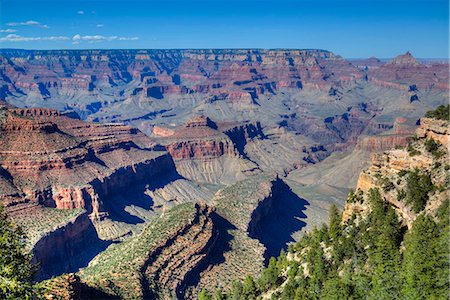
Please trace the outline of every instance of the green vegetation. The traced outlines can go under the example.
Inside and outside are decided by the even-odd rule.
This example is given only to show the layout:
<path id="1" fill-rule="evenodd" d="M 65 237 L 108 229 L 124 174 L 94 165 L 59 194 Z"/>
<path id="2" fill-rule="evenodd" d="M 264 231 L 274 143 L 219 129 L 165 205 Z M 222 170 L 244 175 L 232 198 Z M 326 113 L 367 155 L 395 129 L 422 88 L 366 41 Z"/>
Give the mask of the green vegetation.
<path id="1" fill-rule="evenodd" d="M 26 242 L 26 238 L 21 228 L 11 223 L 6 214 L 4 207 L 0 204 L 0 299 L 32 299 L 36 297 L 36 292 L 31 280 L 35 270 L 35 266 L 31 262 L 31 254 L 24 252 Z"/>
<path id="2" fill-rule="evenodd" d="M 424 209 L 426 205 L 429 198 L 429 192 L 433 191 L 435 187 L 434 186 L 431 180 L 431 177 L 429 173 L 425 172 L 416 169 L 411 172 L 410 171 L 406 180 L 407 187 L 406 188 L 406 195 L 405 199 L 407 204 L 412 206 L 412 210 L 417 213 Z"/>
<path id="3" fill-rule="evenodd" d="M 448 241 L 449 233 L 448 223 L 442 219 L 440 223 L 436 223 L 430 216 L 420 215 L 416 220 L 412 229 L 406 236 L 404 258 L 402 266 L 403 271 L 404 283 L 402 293 L 409 299 L 448 299 L 448 280 L 449 276 L 448 255 Z"/>
<path id="4" fill-rule="evenodd" d="M 440 105 L 438 108 L 432 111 L 430 111 L 426 112 L 425 117 L 430 118 L 432 118 L 442 120 L 449 120 L 449 115 L 450 105 Z"/>
<path id="5" fill-rule="evenodd" d="M 271 258 L 268 265 L 256 280 L 249 275 L 242 281 L 235 281 L 231 289 L 223 293 L 210 294 L 206 289 L 202 291 L 201 299 L 259 299 L 263 298 L 280 299 L 432 299 L 447 299 L 449 284 L 449 222 L 448 215 L 449 203 L 448 199 L 439 207 L 435 218 L 422 214 L 417 217 L 411 229 L 405 234 L 406 228 L 402 226 L 392 206 L 383 200 L 378 189 L 372 189 L 365 195 L 371 209 L 367 216 L 358 218 L 354 216 L 346 224 L 342 224 L 339 212 L 336 207 L 331 207 L 329 226 L 325 225 L 307 234 L 298 242 L 289 246 L 289 254 L 282 252 L 277 259 Z M 426 176 L 415 171 L 410 178 L 415 178 L 420 183 Z M 354 201 L 355 193 L 351 192 L 348 198 Z M 405 193 L 411 195 L 410 186 Z"/>
<path id="6" fill-rule="evenodd" d="M 382 186 L 383 191 L 387 192 L 392 190 L 395 189 L 395 185 L 388 179 L 390 178 L 385 177 L 381 177 L 379 181 L 380 183 L 381 188 Z"/>
<path id="7" fill-rule="evenodd" d="M 349 203 L 362 202 L 363 200 L 363 194 L 362 190 L 359 190 L 355 192 L 352 190 L 350 190 L 350 191 L 347 198 L 347 202 Z"/>
<path id="8" fill-rule="evenodd" d="M 410 156 L 414 156 L 422 154 L 421 153 L 420 151 L 414 148 L 412 144 L 408 144 L 407 149 L 408 152 Z"/>
<path id="9" fill-rule="evenodd" d="M 426 150 L 432 154 L 434 158 L 438 159 L 445 155 L 445 152 L 441 150 L 440 149 L 441 144 L 440 143 L 435 141 L 434 139 L 430 138 L 431 139 L 427 139 L 424 143 Z"/>
<path id="10" fill-rule="evenodd" d="M 30 249 L 42 236 L 60 226 L 66 225 L 69 221 L 74 219 L 86 211 L 83 209 L 59 209 L 44 207 L 37 207 L 20 214 L 16 219 L 17 224 L 27 232 L 27 241 L 26 248 Z"/>

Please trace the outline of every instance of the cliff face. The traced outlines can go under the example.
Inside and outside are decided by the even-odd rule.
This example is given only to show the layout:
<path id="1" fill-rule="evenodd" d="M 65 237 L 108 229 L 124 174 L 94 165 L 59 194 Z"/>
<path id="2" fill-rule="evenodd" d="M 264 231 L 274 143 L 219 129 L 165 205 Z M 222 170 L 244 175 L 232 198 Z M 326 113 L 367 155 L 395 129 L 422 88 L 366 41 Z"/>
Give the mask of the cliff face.
<path id="1" fill-rule="evenodd" d="M 76 51 L 39 51 L 5 50 L 1 52 L 1 57 L 5 62 L 0 70 L 4 78 L 9 78 L 5 83 L 14 82 L 14 84 L 6 84 L 5 94 L 14 92 L 37 93 L 46 98 L 59 94 L 64 94 L 73 89 L 89 93 L 106 86 L 110 88 L 136 81 L 141 82 L 141 91 L 145 97 L 160 99 L 171 94 L 207 93 L 227 98 L 231 101 L 240 101 L 246 98 L 253 102 L 260 94 L 273 93 L 276 89 L 285 87 L 300 88 L 306 85 L 326 89 L 333 82 L 346 83 L 362 78 L 362 73 L 341 58 L 328 51 L 313 50 L 210 50 L 98 50 Z M 39 71 L 39 78 L 34 76 Z"/>
<path id="2" fill-rule="evenodd" d="M 78 216 L 66 224 L 44 235 L 34 246 L 32 251 L 34 262 L 40 264 L 39 272 L 35 275 L 37 280 L 43 280 L 62 273 L 75 272 L 82 266 L 86 266 L 91 259 L 100 251 L 104 250 L 110 243 L 105 241 L 101 241 L 98 237 L 95 229 L 86 212 Z"/>
<path id="3" fill-rule="evenodd" d="M 448 126 L 448 122 L 444 120 L 439 120 L 428 118 L 422 118 L 420 121 L 420 126 L 416 133 L 417 133 L 417 137 L 424 139 L 430 138 L 440 142 L 440 143 L 448 148 L 450 146 L 449 143 L 450 130 Z"/>
<path id="4" fill-rule="evenodd" d="M 1 185 L 0 200 L 10 214 L 24 229 L 30 236 L 30 244 L 35 261 L 41 263 L 41 269 L 37 279 L 43 279 L 66 272 L 73 272 L 84 266 L 110 243 L 109 239 L 117 238 L 122 235 L 130 234 L 135 224 L 144 221 L 120 212 L 128 205 L 135 205 L 134 198 L 143 199 L 146 190 L 166 185 L 178 176 L 172 157 L 167 152 L 153 150 L 154 144 L 150 139 L 135 129 L 127 126 L 108 124 L 104 125 L 89 123 L 61 116 L 57 111 L 46 109 L 19 109 L 2 106 L 0 110 L 0 162 L 1 168 L 0 181 Z M 121 202 L 112 199 L 128 191 L 129 197 Z M 151 199 L 145 198 L 147 202 L 140 204 L 150 211 Z M 60 209 L 84 213 L 74 216 L 71 212 L 59 213 Z M 111 235 L 102 234 L 105 230 L 115 233 Z M 119 227 L 116 222 L 124 222 Z"/>
<path id="5" fill-rule="evenodd" d="M 95 218 L 101 209 L 101 198 L 106 197 L 131 184 L 146 180 L 162 172 L 170 172 L 174 170 L 173 162 L 168 154 L 152 151 L 152 142 L 141 133 L 130 127 L 118 125 L 105 125 L 91 124 L 61 116 L 57 111 L 46 109 L 11 109 L 3 108 L 2 113 L 0 151 L 2 168 L 7 172 L 11 182 L 24 196 L 14 200 L 10 198 L 3 201 L 6 206 L 13 206 L 20 202 L 37 203 L 45 206 L 69 209 L 74 208 L 88 208 Z"/>
<path id="6" fill-rule="evenodd" d="M 360 174 L 356 189 L 366 194 L 371 189 L 379 189 L 381 196 L 395 208 L 404 224 L 410 228 L 418 213 L 423 210 L 427 213 L 433 215 L 435 211 L 448 196 L 448 151 L 449 140 L 448 121 L 425 118 L 421 118 L 420 126 L 416 132 L 417 140 L 411 139 L 407 147 L 403 149 L 397 149 L 374 155 L 372 161 L 372 165 L 365 171 Z M 347 202 L 342 216 L 345 223 L 354 214 L 366 214 L 371 209 L 368 200 L 361 196 Z M 412 199 L 408 199 L 408 190 L 415 189 L 411 185 L 418 184 L 420 180 L 430 183 L 420 188 L 420 192 L 426 193 L 422 196 L 414 195 Z M 419 203 L 424 207 L 420 207 L 413 201 L 418 201 L 418 196 L 428 200 L 424 203 Z"/>
<path id="7" fill-rule="evenodd" d="M 257 165 L 248 160 L 244 148 L 248 140 L 256 137 L 263 138 L 261 126 L 248 123 L 219 123 L 217 124 L 206 116 L 197 116 L 190 119 L 181 126 L 169 128 L 169 130 L 174 132 L 168 137 L 163 139 L 159 137 L 158 141 L 166 145 L 166 149 L 173 159 L 175 163 L 178 173 L 184 177 L 199 182 L 222 183 L 230 183 L 249 175 L 260 171 Z"/>
<path id="8" fill-rule="evenodd" d="M 287 247 L 287 243 L 292 241 L 292 234 L 298 233 L 305 224 L 300 219 L 305 217 L 304 213 L 306 201 L 295 196 L 288 186 L 277 176 L 256 175 L 229 186 L 217 192 L 213 199 L 217 214 L 215 218 L 219 237 L 211 251 L 211 255 L 207 260 L 208 266 L 203 267 L 199 275 L 198 282 L 188 282 L 188 296 L 196 295 L 202 288 L 208 289 L 219 288 L 231 288 L 233 279 L 258 274 L 268 257 Z"/>
<path id="9" fill-rule="evenodd" d="M 420 63 L 408 52 L 403 55 L 398 56 L 388 63 L 377 68 L 369 68 L 368 75 L 369 80 L 384 87 L 400 89 L 406 91 L 415 92 L 421 89 L 427 89 L 436 88 L 446 90 L 450 89 L 448 82 L 448 65 L 444 64 L 425 65 Z"/>
<path id="10" fill-rule="evenodd" d="M 73 97 L 74 91 L 91 99 L 91 103 L 75 104 L 70 108 L 87 113 L 96 113 L 110 102 L 95 97 L 105 88 L 112 90 L 119 97 L 127 95 L 157 100 L 168 98 L 172 95 L 183 96 L 196 94 L 207 95 L 211 102 L 219 100 L 256 104 L 262 95 L 275 95 L 281 88 L 300 89 L 318 89 L 324 91 L 366 80 L 385 87 L 406 90 L 411 86 L 422 89 L 434 88 L 448 90 L 448 66 L 441 64 L 426 66 L 417 62 L 409 52 L 396 58 L 391 62 L 383 65 L 379 61 L 366 72 L 358 67 L 360 63 L 354 62 L 355 66 L 344 59 L 330 52 L 322 50 L 247 50 L 243 49 L 201 50 L 67 50 L 53 51 L 19 50 L 5 49 L 0 52 L 1 67 L 0 74 L 1 97 L 6 99 L 38 94 L 42 101 L 62 96 Z"/>

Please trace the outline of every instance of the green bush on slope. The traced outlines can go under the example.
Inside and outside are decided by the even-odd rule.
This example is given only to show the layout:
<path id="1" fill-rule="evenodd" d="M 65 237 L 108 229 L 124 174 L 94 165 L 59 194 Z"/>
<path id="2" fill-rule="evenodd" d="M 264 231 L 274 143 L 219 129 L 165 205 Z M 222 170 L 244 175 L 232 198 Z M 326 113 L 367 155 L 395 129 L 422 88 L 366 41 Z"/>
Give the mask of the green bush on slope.
<path id="1" fill-rule="evenodd" d="M 430 111 L 426 112 L 425 117 L 430 118 L 432 118 L 442 120 L 449 120 L 449 115 L 450 115 L 449 111 L 450 109 L 450 105 L 440 105 L 437 109 Z"/>

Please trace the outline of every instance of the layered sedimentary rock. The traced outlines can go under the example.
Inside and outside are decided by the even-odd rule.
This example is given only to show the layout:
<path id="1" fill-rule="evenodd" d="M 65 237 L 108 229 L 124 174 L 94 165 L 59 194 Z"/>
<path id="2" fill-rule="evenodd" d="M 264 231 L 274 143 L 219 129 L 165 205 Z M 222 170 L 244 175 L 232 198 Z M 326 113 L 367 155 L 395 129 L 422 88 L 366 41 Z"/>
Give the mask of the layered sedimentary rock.
<path id="1" fill-rule="evenodd" d="M 42 265 L 36 279 L 45 279 L 63 272 L 76 271 L 106 247 L 111 239 L 116 239 L 140 230 L 136 225 L 155 213 L 151 211 L 152 199 L 145 195 L 151 191 L 156 192 L 158 188 L 163 188 L 178 177 L 172 157 L 166 151 L 154 151 L 155 143 L 136 129 L 119 124 L 96 124 L 68 118 L 51 109 L 18 109 L 3 105 L 0 109 L 0 152 L 1 178 L 0 202 L 6 207 L 8 214 L 20 224 L 30 237 L 29 245 L 34 255 L 34 259 Z M 175 183 L 174 191 L 201 195 L 201 192 L 193 192 L 195 185 L 185 185 L 180 190 Z M 133 207 L 141 204 L 138 217 L 125 211 L 127 206 Z M 119 200 L 115 199 L 126 191 L 129 197 Z M 159 210 L 167 203 L 161 202 Z M 138 203 L 136 199 L 145 199 Z"/>
<path id="2" fill-rule="evenodd" d="M 45 109 L 14 109 L 2 108 L 2 116 L 0 150 L 2 168 L 7 172 L 11 182 L 24 196 L 16 201 L 40 204 L 51 207 L 64 208 L 84 208 L 89 210 L 94 216 L 98 216 L 101 206 L 100 198 L 106 197 L 114 191 L 162 172 L 171 172 L 171 158 L 165 152 L 152 151 L 153 143 L 141 133 L 130 127 L 119 125 L 103 125 L 87 123 L 62 116 L 56 111 Z M 4 199 L 4 205 L 13 206 L 18 202 Z"/>
<path id="3" fill-rule="evenodd" d="M 448 121 L 444 120 L 440 120 L 429 118 L 422 118 L 420 121 L 420 126 L 416 133 L 417 133 L 417 137 L 422 138 L 430 138 L 439 141 L 440 143 L 448 148 L 450 140 L 450 131 Z"/>
<path id="4" fill-rule="evenodd" d="M 202 288 L 212 289 L 217 288 L 230 288 L 233 279 L 258 274 L 263 265 L 264 260 L 283 249 L 285 249 L 288 242 L 293 240 L 291 235 L 302 229 L 304 224 L 300 219 L 305 217 L 303 211 L 307 202 L 295 195 L 283 181 L 276 176 L 258 175 L 236 183 L 221 190 L 216 194 L 213 200 L 217 214 L 215 221 L 218 229 L 219 239 L 211 250 L 210 256 L 207 260 L 209 267 L 205 266 L 199 274 L 198 283 L 194 280 L 188 282 L 189 288 L 187 295 L 197 292 Z"/>
<path id="5" fill-rule="evenodd" d="M 428 199 L 422 209 L 433 215 L 435 211 L 448 196 L 448 143 L 450 135 L 448 131 L 449 121 L 423 118 L 420 127 L 416 130 L 417 140 L 411 140 L 407 147 L 403 149 L 397 149 L 374 155 L 372 161 L 372 165 L 366 170 L 360 174 L 357 185 L 357 194 L 361 191 L 366 193 L 372 189 L 378 189 L 382 197 L 394 207 L 403 223 L 410 228 L 417 215 L 417 209 L 414 209 L 413 204 L 405 200 L 406 195 L 404 191 L 409 188 L 406 181 L 411 172 L 415 172 L 429 178 L 430 185 L 434 187 L 425 195 Z M 346 222 L 354 213 L 365 214 L 370 210 L 369 200 L 356 196 L 357 200 L 347 201 L 343 214 L 343 221 Z M 429 143 L 437 143 L 434 148 L 430 148 Z"/>
<path id="6" fill-rule="evenodd" d="M 398 56 L 388 63 L 378 68 L 370 68 L 368 72 L 368 78 L 374 83 L 385 87 L 396 88 L 407 91 L 414 92 L 420 89 L 429 89 L 434 88 L 446 90 L 450 89 L 448 82 L 448 64 L 437 64 L 425 65 L 420 63 L 408 52 L 403 55 Z"/>
<path id="7" fill-rule="evenodd" d="M 101 89 L 109 89 L 117 96 L 122 98 L 126 96 L 159 100 L 175 95 L 179 96 L 196 94 L 205 95 L 210 103 L 223 100 L 251 105 L 258 103 L 258 98 L 262 95 L 274 95 L 277 90 L 285 88 L 301 89 L 305 87 L 327 90 L 332 86 L 341 86 L 363 78 L 363 73 L 355 67 L 340 57 L 330 52 L 321 50 L 237 50 L 119 50 L 47 51 L 3 50 L 0 54 L 2 61 L 0 73 L 1 98 L 25 98 L 32 95 L 41 101 L 63 96 L 69 98 L 78 98 L 80 94 L 91 100 L 80 104 L 74 102 L 70 108 L 88 114 L 100 112 L 103 106 L 110 104 L 112 99 L 105 101 L 96 97 L 102 93 Z M 61 103 L 60 109 L 68 108 Z"/>
<path id="8" fill-rule="evenodd" d="M 403 147 L 407 145 L 417 128 L 414 119 L 408 119 L 401 117 L 396 118 L 393 124 L 393 128 L 379 135 L 365 136 L 359 138 L 357 143 L 356 148 L 357 149 L 368 151 L 372 153 L 384 151 L 398 147 Z"/>
<path id="9" fill-rule="evenodd" d="M 261 135 L 261 129 L 254 125 L 249 123 L 240 124 L 220 123 L 217 124 L 208 117 L 201 115 L 189 119 L 184 125 L 170 129 L 174 133 L 169 136 L 158 141 L 166 145 L 166 149 L 175 162 L 178 172 L 183 176 L 190 179 L 201 182 L 232 182 L 236 179 L 243 179 L 245 174 L 250 175 L 258 170 L 257 166 L 246 158 L 244 151 L 245 143 L 250 139 Z"/>

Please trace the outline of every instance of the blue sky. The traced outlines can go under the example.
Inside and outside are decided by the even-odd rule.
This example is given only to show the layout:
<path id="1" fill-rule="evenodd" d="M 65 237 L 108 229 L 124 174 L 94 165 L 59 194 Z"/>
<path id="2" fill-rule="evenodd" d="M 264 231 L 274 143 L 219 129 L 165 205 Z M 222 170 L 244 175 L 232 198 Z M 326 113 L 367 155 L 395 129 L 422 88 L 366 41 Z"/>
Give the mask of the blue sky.
<path id="1" fill-rule="evenodd" d="M 163 1 L 141 0 L 53 0 L 49 1 L 27 0 L 0 0 L 0 48 L 44 49 L 133 48 L 313 48 L 327 49 L 348 58 L 376 56 L 382 58 L 388 58 L 407 51 L 420 58 L 448 58 L 449 10 L 448 0 L 258 0 L 208 0 L 184 1 L 167 0 Z"/>

